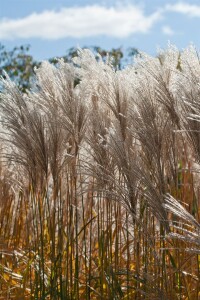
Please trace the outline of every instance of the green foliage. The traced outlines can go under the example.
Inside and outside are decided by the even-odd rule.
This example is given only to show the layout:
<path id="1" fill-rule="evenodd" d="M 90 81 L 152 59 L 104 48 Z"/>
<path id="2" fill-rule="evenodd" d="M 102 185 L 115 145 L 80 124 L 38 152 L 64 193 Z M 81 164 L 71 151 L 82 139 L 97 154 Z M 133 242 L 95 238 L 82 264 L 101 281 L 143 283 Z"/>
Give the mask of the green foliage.
<path id="1" fill-rule="evenodd" d="M 37 61 L 29 54 L 30 46 L 28 45 L 24 45 L 17 47 L 15 47 L 11 50 L 7 50 L 4 45 L 0 44 L 0 76 L 5 76 L 3 72 L 5 71 L 11 79 L 15 82 L 22 92 L 26 92 L 29 88 L 30 89 L 34 74 L 34 68 L 40 66 L 41 62 Z M 132 58 L 140 52 L 135 48 L 128 48 L 126 56 L 121 47 L 117 48 L 113 48 L 109 51 L 97 46 L 93 46 L 89 48 L 94 52 L 97 59 L 98 60 L 99 53 L 105 62 L 108 56 L 113 59 L 112 60 L 113 67 L 116 69 L 121 69 L 128 60 Z M 71 62 L 72 59 L 77 56 L 77 48 L 71 46 L 66 52 L 66 54 L 60 57 L 49 58 L 49 62 L 55 65 L 57 65 L 59 59 L 62 58 L 66 62 Z M 88 48 L 87 46 L 82 48 Z M 78 84 L 78 81 L 74 83 Z"/>
<path id="2" fill-rule="evenodd" d="M 24 92 L 31 87 L 31 79 L 34 73 L 34 68 L 39 65 L 28 52 L 29 52 L 30 46 L 24 46 L 16 47 L 9 51 L 1 44 L 0 45 L 0 75 L 4 76 L 3 71 L 5 71 L 12 80 L 14 80 L 22 92 Z"/>

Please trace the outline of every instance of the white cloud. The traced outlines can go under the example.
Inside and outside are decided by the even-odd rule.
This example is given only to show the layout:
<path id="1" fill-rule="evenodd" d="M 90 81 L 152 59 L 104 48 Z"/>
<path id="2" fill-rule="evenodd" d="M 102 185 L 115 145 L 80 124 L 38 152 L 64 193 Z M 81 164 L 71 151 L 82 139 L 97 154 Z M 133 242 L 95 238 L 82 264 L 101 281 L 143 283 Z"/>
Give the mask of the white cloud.
<path id="1" fill-rule="evenodd" d="M 19 19 L 0 19 L 0 38 L 3 39 L 28 38 L 57 39 L 68 37 L 80 38 L 101 35 L 123 38 L 135 33 L 147 33 L 152 27 L 161 17 L 161 13 L 158 11 L 146 16 L 142 8 L 134 5 L 117 6 L 109 7 L 98 5 L 90 5 L 92 6 L 62 8 L 60 11 L 46 11 L 39 13 L 34 13 L 23 18 Z"/>
<path id="2" fill-rule="evenodd" d="M 175 12 L 177 13 L 181 13 L 187 15 L 191 17 L 200 17 L 200 6 L 198 5 L 193 4 L 189 4 L 185 2 L 180 2 L 173 4 L 169 4 L 166 6 L 166 10 L 169 11 Z"/>
<path id="3" fill-rule="evenodd" d="M 172 30 L 170 26 L 166 25 L 162 27 L 162 31 L 165 35 L 169 35 L 170 36 L 174 35 L 174 31 Z"/>

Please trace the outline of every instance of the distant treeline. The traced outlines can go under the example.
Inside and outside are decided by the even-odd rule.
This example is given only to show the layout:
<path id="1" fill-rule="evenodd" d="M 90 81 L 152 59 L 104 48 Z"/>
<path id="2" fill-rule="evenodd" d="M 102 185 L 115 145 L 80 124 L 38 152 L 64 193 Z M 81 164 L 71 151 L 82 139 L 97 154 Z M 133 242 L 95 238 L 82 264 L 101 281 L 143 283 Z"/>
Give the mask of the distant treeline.
<path id="1" fill-rule="evenodd" d="M 8 74 L 10 78 L 16 82 L 21 91 L 26 92 L 26 90 L 30 88 L 32 79 L 34 74 L 34 68 L 40 66 L 41 62 L 34 59 L 34 57 L 29 53 L 30 47 L 29 45 L 23 45 L 18 47 L 14 47 L 12 50 L 8 50 L 4 45 L 0 44 L 0 75 L 4 75 L 4 71 Z M 117 69 L 121 69 L 125 65 L 132 62 L 132 58 L 139 53 L 138 49 L 133 47 L 123 50 L 122 47 L 116 48 L 112 48 L 111 50 L 107 50 L 97 46 L 92 46 L 88 47 L 82 47 L 84 48 L 88 48 L 94 52 L 97 58 L 100 55 L 104 61 L 108 57 L 112 58 L 112 65 Z M 57 57 L 49 58 L 49 61 L 53 64 L 57 64 L 59 58 L 63 58 L 65 62 L 70 62 L 72 58 L 77 55 L 77 48 L 71 46 L 62 57 Z"/>

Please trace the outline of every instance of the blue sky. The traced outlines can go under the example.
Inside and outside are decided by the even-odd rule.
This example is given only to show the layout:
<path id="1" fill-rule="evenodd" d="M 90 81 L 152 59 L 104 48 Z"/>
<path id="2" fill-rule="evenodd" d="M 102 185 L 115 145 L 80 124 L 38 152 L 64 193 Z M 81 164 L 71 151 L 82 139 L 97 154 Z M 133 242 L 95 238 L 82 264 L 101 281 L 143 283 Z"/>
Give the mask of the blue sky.
<path id="1" fill-rule="evenodd" d="M 31 53 L 35 59 L 41 60 L 52 57 L 64 55 L 67 49 L 74 46 L 99 46 L 108 50 L 112 48 L 121 47 L 124 49 L 131 47 L 135 47 L 150 54 L 155 54 L 157 47 L 166 47 L 168 42 L 175 44 L 181 49 L 193 42 L 200 49 L 200 1 L 194 0 L 177 1 L 175 0 L 146 0 L 140 1 L 126 0 L 113 1 L 115 0 L 101 0 L 97 1 L 87 0 L 72 1 L 66 0 L 0 0 L 0 42 L 10 50 L 15 46 L 27 44 L 31 46 Z"/>

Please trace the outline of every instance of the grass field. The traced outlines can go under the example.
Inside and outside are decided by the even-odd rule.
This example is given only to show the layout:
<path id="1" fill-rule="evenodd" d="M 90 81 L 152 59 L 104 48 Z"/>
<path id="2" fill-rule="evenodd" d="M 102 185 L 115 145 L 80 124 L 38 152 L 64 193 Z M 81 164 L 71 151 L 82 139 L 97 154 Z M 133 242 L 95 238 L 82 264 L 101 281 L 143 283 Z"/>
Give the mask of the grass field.
<path id="1" fill-rule="evenodd" d="M 80 299 L 172 300 L 179 299 L 200 300 L 200 165 L 200 67 L 199 54 L 194 47 L 190 47 L 180 53 L 174 46 L 170 46 L 155 57 L 151 57 L 144 54 L 139 55 L 135 63 L 122 70 L 114 70 L 111 59 L 106 62 L 96 59 L 89 50 L 80 50 L 72 65 L 59 61 L 56 67 L 45 61 L 36 72 L 36 77 L 29 94 L 22 94 L 9 78 L 1 79 L 2 90 L 0 107 L 1 124 L 0 201 L 0 299 Z"/>

